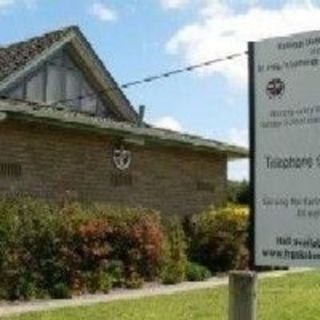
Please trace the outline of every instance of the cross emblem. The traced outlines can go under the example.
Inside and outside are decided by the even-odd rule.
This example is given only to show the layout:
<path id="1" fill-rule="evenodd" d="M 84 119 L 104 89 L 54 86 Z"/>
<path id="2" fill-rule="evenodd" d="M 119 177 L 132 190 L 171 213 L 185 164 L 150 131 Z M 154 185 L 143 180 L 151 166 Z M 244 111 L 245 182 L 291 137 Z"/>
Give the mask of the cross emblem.
<path id="1" fill-rule="evenodd" d="M 121 147 L 113 150 L 113 161 L 117 169 L 121 170 L 122 171 L 128 169 L 131 163 L 131 152 L 125 149 L 123 145 L 121 145 Z"/>

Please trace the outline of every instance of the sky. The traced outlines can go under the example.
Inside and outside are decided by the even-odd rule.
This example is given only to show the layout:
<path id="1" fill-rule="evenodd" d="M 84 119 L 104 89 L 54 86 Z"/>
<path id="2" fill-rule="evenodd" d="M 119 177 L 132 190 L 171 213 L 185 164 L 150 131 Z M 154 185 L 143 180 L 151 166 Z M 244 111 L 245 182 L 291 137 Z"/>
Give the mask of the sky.
<path id="1" fill-rule="evenodd" d="M 91 43 L 95 50 L 119 84 L 125 83 L 181 67 L 232 54 L 246 52 L 247 42 L 304 31 L 320 29 L 320 0 L 176 0 L 0 0 L 0 45 L 18 41 L 69 25 L 78 25 Z M 146 106 L 146 121 L 155 125 L 247 147 L 248 143 L 248 121 L 247 56 L 219 63 L 207 68 L 125 90 L 125 94 L 137 109 L 142 104 Z M 248 179 L 248 160 L 233 161 L 229 164 L 228 177 L 234 180 Z"/>

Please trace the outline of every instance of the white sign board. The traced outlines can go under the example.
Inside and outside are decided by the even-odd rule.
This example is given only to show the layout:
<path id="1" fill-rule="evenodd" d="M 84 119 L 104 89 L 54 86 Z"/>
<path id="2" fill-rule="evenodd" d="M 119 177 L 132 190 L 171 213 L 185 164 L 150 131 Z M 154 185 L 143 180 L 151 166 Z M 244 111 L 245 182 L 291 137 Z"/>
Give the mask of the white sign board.
<path id="1" fill-rule="evenodd" d="M 289 37 L 270 39 L 251 44 L 250 51 L 251 72 L 250 76 L 251 88 L 251 131 L 253 146 L 253 164 L 255 228 L 255 265 L 272 266 L 320 266 L 320 31 L 299 34 Z"/>

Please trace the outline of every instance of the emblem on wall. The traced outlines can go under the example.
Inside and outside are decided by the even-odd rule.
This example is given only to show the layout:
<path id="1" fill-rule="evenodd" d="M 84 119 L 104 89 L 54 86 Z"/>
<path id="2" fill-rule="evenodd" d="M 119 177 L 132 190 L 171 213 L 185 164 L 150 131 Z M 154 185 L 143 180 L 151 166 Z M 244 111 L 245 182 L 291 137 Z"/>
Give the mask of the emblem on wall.
<path id="1" fill-rule="evenodd" d="M 116 168 L 122 171 L 126 170 L 130 167 L 131 161 L 131 152 L 125 149 L 126 148 L 122 145 L 121 144 L 120 148 L 114 148 L 113 151 L 113 161 Z"/>
<path id="2" fill-rule="evenodd" d="M 278 96 L 278 98 L 282 97 L 285 91 L 285 83 L 279 78 L 275 78 L 268 82 L 267 86 L 266 87 L 266 92 L 270 99 L 277 98 Z"/>

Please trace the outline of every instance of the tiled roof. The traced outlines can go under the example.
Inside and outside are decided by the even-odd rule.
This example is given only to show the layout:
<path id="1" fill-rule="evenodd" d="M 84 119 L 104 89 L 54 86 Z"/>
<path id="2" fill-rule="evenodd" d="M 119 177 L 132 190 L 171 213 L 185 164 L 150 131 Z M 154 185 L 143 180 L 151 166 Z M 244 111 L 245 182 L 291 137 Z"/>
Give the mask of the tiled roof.
<path id="1" fill-rule="evenodd" d="M 60 126 L 104 133 L 132 138 L 141 138 L 159 144 L 164 144 L 170 146 L 182 146 L 188 148 L 210 152 L 214 152 L 228 156 L 230 158 L 248 158 L 248 150 L 244 148 L 235 146 L 198 136 L 150 127 L 139 127 L 134 124 L 126 122 L 118 122 L 107 119 L 94 117 L 64 109 L 56 108 L 23 101 L 4 99 L 0 99 L 0 113 L 5 115 L 4 119 L 27 119 L 30 121 L 42 122 Z"/>
<path id="2" fill-rule="evenodd" d="M 39 37 L 32 38 L 21 42 L 15 43 L 6 47 L 0 48 L 0 81 L 1 81 L 14 72 L 15 72 L 24 67 L 31 61 L 46 50 L 50 48 L 53 44 L 58 42 L 68 35 L 68 33 L 77 27 L 68 27 L 60 30 L 47 33 Z"/>

